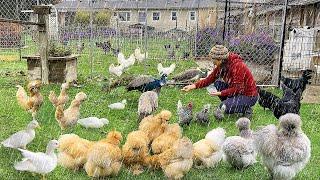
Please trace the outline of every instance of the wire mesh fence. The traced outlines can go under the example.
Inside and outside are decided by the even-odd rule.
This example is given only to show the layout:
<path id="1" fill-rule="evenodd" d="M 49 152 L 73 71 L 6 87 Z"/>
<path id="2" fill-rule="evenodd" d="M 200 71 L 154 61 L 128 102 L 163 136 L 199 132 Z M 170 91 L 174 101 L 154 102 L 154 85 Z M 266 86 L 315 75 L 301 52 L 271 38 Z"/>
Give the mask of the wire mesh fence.
<path id="1" fill-rule="evenodd" d="M 53 4 L 50 16 L 50 41 L 70 49 L 73 53 L 81 55 L 79 63 L 86 63 L 87 69 L 79 69 L 79 73 L 85 76 L 96 74 L 105 76 L 108 68 L 104 62 L 116 59 L 119 52 L 124 53 L 125 57 L 129 57 L 139 47 L 142 54 L 148 54 L 147 61 L 143 62 L 148 72 L 148 61 L 173 61 L 194 60 L 198 62 L 206 62 L 204 68 L 212 68 L 208 54 L 213 44 L 224 44 L 232 51 L 241 55 L 253 73 L 259 85 L 277 85 L 279 74 L 279 69 L 282 65 L 282 76 L 295 77 L 304 69 L 309 68 L 314 70 L 316 78 L 319 74 L 319 17 L 319 2 L 301 2 L 294 0 L 290 0 L 287 13 L 283 11 L 286 2 L 277 0 L 263 1 L 256 0 L 248 1 L 234 0 L 230 1 L 214 0 L 172 0 L 110 1 L 89 0 L 85 1 L 26 1 L 18 3 L 7 3 L 2 6 L 1 17 L 31 21 L 37 21 L 37 17 L 32 13 L 31 6 L 38 3 Z M 1 30 L 1 57 L 5 54 L 16 54 L 23 56 L 37 53 L 37 31 L 36 26 L 10 25 L 11 29 Z M 299 32 L 303 30 L 303 26 L 310 26 L 314 34 L 291 33 L 295 31 Z M 285 35 L 283 39 L 284 17 L 287 17 Z M 280 57 L 281 53 L 282 39 L 284 42 L 284 55 Z M 319 80 L 315 79 L 312 83 L 319 84 Z M 303 48 L 307 48 L 307 53 L 302 52 Z M 300 46 L 301 48 L 293 47 L 293 45 Z M 296 53 L 301 51 L 301 56 Z M 280 65 L 280 59 L 284 61 Z"/>

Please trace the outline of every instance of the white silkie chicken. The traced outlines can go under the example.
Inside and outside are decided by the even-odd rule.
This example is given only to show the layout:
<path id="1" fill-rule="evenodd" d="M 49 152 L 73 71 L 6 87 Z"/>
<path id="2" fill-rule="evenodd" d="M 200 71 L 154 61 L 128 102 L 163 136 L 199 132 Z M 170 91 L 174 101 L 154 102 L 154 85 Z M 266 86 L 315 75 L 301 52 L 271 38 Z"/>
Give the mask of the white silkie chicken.
<path id="1" fill-rule="evenodd" d="M 144 53 L 141 53 L 141 52 L 140 48 L 136 48 L 138 49 L 135 49 L 134 55 L 135 57 L 138 61 L 139 62 L 141 63 L 142 62 L 148 58 L 148 52 Z"/>
<path id="2" fill-rule="evenodd" d="M 163 67 L 163 66 L 160 62 L 157 66 L 158 71 L 160 75 L 164 74 L 168 75 L 172 73 L 175 69 L 176 66 L 175 63 L 172 64 L 168 67 Z"/>
<path id="3" fill-rule="evenodd" d="M 222 147 L 224 155 L 224 159 L 235 168 L 240 169 L 245 168 L 255 163 L 256 161 L 256 157 L 257 153 L 254 145 L 253 136 L 252 132 L 250 128 L 250 120 L 247 118 L 239 118 L 241 119 L 237 120 L 236 125 L 240 132 L 240 136 L 233 136 L 226 138 L 225 142 L 223 143 L 223 147 Z"/>
<path id="4" fill-rule="evenodd" d="M 100 119 L 96 117 L 87 117 L 89 118 L 84 118 L 77 121 L 77 123 L 86 128 L 100 128 L 109 123 L 108 119 L 104 118 L 100 118 Z"/>
<path id="5" fill-rule="evenodd" d="M 113 64 L 112 63 L 109 67 L 109 73 L 115 75 L 119 77 L 123 74 L 124 69 L 124 65 L 122 64 L 118 65 L 120 66 L 116 66 Z"/>
<path id="6" fill-rule="evenodd" d="M 124 109 L 127 103 L 127 102 L 125 99 L 120 102 L 114 103 L 109 105 L 108 107 L 111 109 L 115 109 L 120 110 Z"/>
<path id="7" fill-rule="evenodd" d="M 24 130 L 19 131 L 15 133 L 1 143 L 4 147 L 15 148 L 19 148 L 26 149 L 27 144 L 29 144 L 35 137 L 35 128 L 40 127 L 37 121 L 36 120 L 32 120 L 27 126 L 28 127 Z"/>
<path id="8" fill-rule="evenodd" d="M 124 54 L 120 52 L 118 55 L 118 63 L 122 65 L 123 65 L 124 69 L 126 69 L 133 65 L 134 65 L 135 61 L 135 57 L 134 54 L 131 54 L 129 58 L 127 60 L 124 55 Z"/>
<path id="9" fill-rule="evenodd" d="M 254 134 L 254 138 L 257 149 L 262 158 L 262 162 L 269 172 L 272 178 L 278 180 L 289 180 L 294 178 L 298 172 L 299 172 L 305 167 L 309 160 L 311 155 L 311 144 L 309 138 L 305 135 L 301 129 L 301 124 L 302 124 L 300 116 L 296 114 L 289 113 L 284 115 L 279 118 L 279 128 L 272 124 L 265 127 L 259 130 Z"/>
<path id="10" fill-rule="evenodd" d="M 14 165 L 14 168 L 19 171 L 28 171 L 32 173 L 37 173 L 42 175 L 44 180 L 45 179 L 45 175 L 49 173 L 55 169 L 57 165 L 57 156 L 54 151 L 59 146 L 59 142 L 56 140 L 50 140 L 48 144 L 45 153 L 41 152 L 32 152 L 27 150 L 19 149 L 21 152 L 23 157 L 22 161 L 19 162 Z"/>
<path id="11" fill-rule="evenodd" d="M 222 150 L 222 146 L 225 140 L 225 131 L 224 129 L 219 127 L 210 131 L 206 134 L 205 138 L 193 144 L 194 151 L 193 152 L 193 156 L 194 164 L 196 168 L 210 168 L 214 167 L 221 161 L 223 153 Z"/>

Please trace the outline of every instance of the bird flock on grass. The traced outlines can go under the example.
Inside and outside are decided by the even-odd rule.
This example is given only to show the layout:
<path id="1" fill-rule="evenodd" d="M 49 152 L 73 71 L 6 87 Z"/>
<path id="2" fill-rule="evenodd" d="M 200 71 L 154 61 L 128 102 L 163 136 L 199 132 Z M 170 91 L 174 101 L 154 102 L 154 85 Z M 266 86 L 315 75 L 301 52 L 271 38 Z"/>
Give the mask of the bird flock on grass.
<path id="1" fill-rule="evenodd" d="M 118 175 L 122 167 L 126 167 L 135 175 L 142 173 L 147 168 L 162 170 L 168 179 L 180 179 L 189 172 L 192 167 L 199 169 L 218 167 L 222 160 L 235 169 L 244 169 L 260 161 L 266 168 L 273 179 L 293 179 L 308 163 L 311 153 L 311 146 L 309 138 L 305 135 L 302 129 L 302 121 L 299 114 L 301 94 L 305 90 L 305 86 L 311 75 L 307 72 L 299 79 L 282 79 L 284 95 L 280 98 L 265 90 L 259 89 L 260 98 L 259 103 L 262 107 L 270 109 L 279 120 L 278 125 L 271 124 L 254 130 L 250 128 L 251 122 L 248 118 L 239 118 L 235 124 L 239 132 L 233 136 L 226 137 L 226 130 L 220 127 L 215 128 L 208 132 L 203 139 L 193 143 L 189 138 L 183 135 L 183 128 L 194 122 L 207 126 L 210 122 L 211 104 L 205 104 L 199 112 L 193 113 L 194 104 L 190 101 L 184 105 L 180 99 L 177 104 L 177 111 L 178 123 L 168 123 L 173 115 L 169 110 L 162 110 L 156 114 L 161 88 L 166 84 L 168 74 L 174 73 L 175 63 L 165 69 L 160 63 L 157 67 L 160 75 L 159 79 L 144 75 L 133 78 L 126 86 L 127 91 L 140 91 L 141 95 L 138 101 L 137 120 L 138 128 L 127 135 L 124 145 L 120 146 L 123 137 L 122 133 L 115 130 L 108 132 L 105 137 L 97 141 L 90 141 L 75 134 L 63 134 L 56 140 L 49 141 L 45 152 L 34 152 L 27 150 L 27 146 L 32 142 L 36 135 L 35 129 L 40 127 L 36 119 L 36 115 L 44 100 L 40 90 L 42 84 L 38 81 L 30 81 L 25 91 L 22 86 L 18 86 L 16 96 L 18 104 L 25 110 L 32 114 L 32 120 L 25 129 L 17 132 L 1 142 L 2 146 L 19 150 L 24 158 L 15 164 L 14 168 L 19 171 L 27 171 L 44 176 L 53 171 L 58 165 L 74 171 L 84 170 L 89 177 L 109 177 Z M 51 90 L 48 98 L 55 109 L 55 117 L 62 130 L 72 127 L 78 124 L 86 128 L 100 128 L 111 123 L 107 118 L 89 117 L 80 119 L 80 108 L 87 98 L 85 92 L 78 92 L 71 102 L 69 107 L 65 109 L 65 105 L 69 100 L 68 91 L 70 83 L 62 83 L 59 97 Z M 207 76 L 200 69 L 190 69 L 177 75 L 172 81 L 189 82 Z M 144 58 L 142 53 L 139 60 L 136 55 L 139 51 L 135 51 L 127 60 L 120 51 L 118 57 L 119 66 L 124 69 L 134 64 L 136 57 L 139 62 Z M 108 105 L 111 110 L 122 110 L 126 109 L 127 99 Z M 57 155 L 55 149 L 59 150 Z"/>

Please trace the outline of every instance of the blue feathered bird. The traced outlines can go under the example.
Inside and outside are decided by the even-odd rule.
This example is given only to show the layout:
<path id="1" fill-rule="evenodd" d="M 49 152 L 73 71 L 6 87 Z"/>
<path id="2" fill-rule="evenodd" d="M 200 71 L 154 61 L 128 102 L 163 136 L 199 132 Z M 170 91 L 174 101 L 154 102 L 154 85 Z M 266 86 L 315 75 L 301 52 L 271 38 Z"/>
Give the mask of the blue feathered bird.
<path id="1" fill-rule="evenodd" d="M 149 76 L 139 76 L 137 77 L 129 83 L 126 87 L 126 88 L 128 91 L 137 90 L 142 92 L 151 91 L 157 89 L 159 90 L 162 86 L 166 85 L 167 81 L 167 75 L 165 74 L 163 74 L 160 79 L 155 79 Z"/>

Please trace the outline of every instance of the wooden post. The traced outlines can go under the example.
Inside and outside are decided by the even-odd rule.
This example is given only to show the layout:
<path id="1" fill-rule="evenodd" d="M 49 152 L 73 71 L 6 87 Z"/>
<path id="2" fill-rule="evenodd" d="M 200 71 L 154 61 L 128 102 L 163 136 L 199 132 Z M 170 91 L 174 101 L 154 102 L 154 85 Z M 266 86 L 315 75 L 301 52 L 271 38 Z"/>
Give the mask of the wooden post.
<path id="1" fill-rule="evenodd" d="M 38 23 L 44 24 L 38 26 L 39 36 L 39 50 L 41 65 L 41 79 L 43 84 L 48 84 L 49 82 L 48 77 L 49 73 L 48 68 L 48 57 L 49 41 L 48 43 L 49 34 L 48 36 L 49 30 L 49 17 L 51 6 L 45 5 L 36 5 L 38 6 L 33 6 L 33 10 L 35 14 L 38 14 Z"/>

